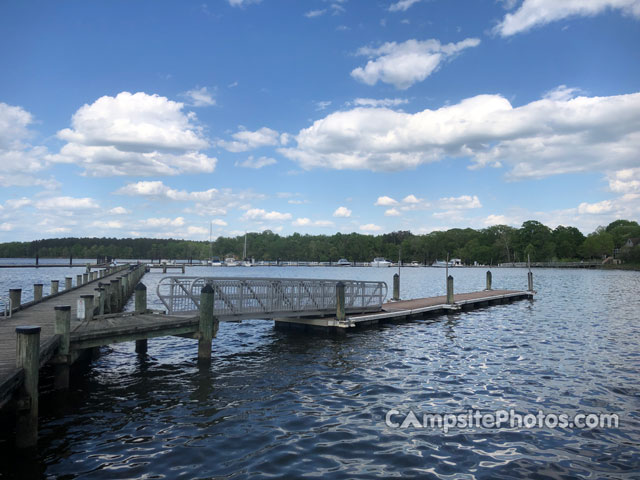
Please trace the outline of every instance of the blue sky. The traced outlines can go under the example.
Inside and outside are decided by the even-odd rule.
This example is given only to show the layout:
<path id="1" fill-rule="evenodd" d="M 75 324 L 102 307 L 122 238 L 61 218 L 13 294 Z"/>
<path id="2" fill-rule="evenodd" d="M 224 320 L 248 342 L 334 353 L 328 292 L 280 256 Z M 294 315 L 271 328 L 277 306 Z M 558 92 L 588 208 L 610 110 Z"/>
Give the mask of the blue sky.
<path id="1" fill-rule="evenodd" d="M 6 1 L 0 3 L 0 242 L 66 236 L 171 237 L 207 240 L 211 223 L 214 237 L 268 229 L 283 234 L 353 232 L 376 234 L 402 229 L 420 233 L 456 227 L 482 228 L 500 223 L 516 226 L 531 218 L 551 226 L 574 225 L 587 233 L 618 218 L 640 218 L 640 0 L 585 0 L 578 2 L 551 0 L 297 0 L 212 0 L 205 2 L 119 1 Z"/>

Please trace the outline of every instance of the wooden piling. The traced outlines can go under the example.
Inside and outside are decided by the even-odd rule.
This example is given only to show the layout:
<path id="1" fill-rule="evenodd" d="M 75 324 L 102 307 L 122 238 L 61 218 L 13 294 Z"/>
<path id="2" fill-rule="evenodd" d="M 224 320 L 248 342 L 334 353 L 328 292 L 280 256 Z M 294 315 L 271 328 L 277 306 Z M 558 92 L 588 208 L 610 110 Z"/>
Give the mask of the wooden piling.
<path id="1" fill-rule="evenodd" d="M 94 313 L 94 294 L 86 294 L 80 296 L 83 303 L 84 309 L 84 320 L 90 322 L 88 321 L 93 321 Z"/>
<path id="2" fill-rule="evenodd" d="M 135 293 L 135 313 L 142 313 L 146 312 L 147 308 L 147 287 L 142 283 L 138 283 L 134 289 Z M 141 340 L 136 340 L 136 344 L 135 349 L 136 353 L 143 354 L 147 353 L 148 343 L 148 339 L 143 339 Z"/>
<path id="3" fill-rule="evenodd" d="M 214 291 L 212 285 L 208 284 L 202 287 L 200 299 L 198 347 L 198 361 L 204 361 L 211 360 L 212 340 L 214 332 L 214 319 L 213 315 L 214 301 Z"/>
<path id="4" fill-rule="evenodd" d="M 70 290 L 72 287 L 72 277 L 65 277 L 65 290 Z"/>
<path id="5" fill-rule="evenodd" d="M 16 328 L 17 342 L 16 367 L 24 370 L 24 379 L 18 404 L 16 431 L 16 446 L 19 448 L 36 447 L 38 438 L 38 387 L 40 359 L 40 336 L 41 326 L 22 326 Z"/>
<path id="6" fill-rule="evenodd" d="M 71 307 L 67 305 L 54 306 L 55 316 L 54 334 L 60 335 L 60 345 L 56 356 L 54 360 L 55 365 L 54 380 L 54 389 L 59 390 L 67 390 L 69 386 L 70 352 L 69 348 L 70 344 L 70 331 Z"/>
<path id="7" fill-rule="evenodd" d="M 38 301 L 42 300 L 43 294 L 43 285 L 44 284 L 40 283 L 38 284 L 34 284 L 33 286 L 34 296 L 33 301 Z"/>
<path id="8" fill-rule="evenodd" d="M 78 287 L 82 285 L 83 277 L 83 275 L 81 274 L 77 274 L 76 277 L 76 286 Z"/>
<path id="9" fill-rule="evenodd" d="M 338 322 L 343 322 L 346 320 L 345 301 L 345 284 L 342 282 L 338 282 L 336 285 L 336 318 Z"/>
<path id="10" fill-rule="evenodd" d="M 487 271 L 486 274 L 486 290 L 492 290 L 492 275 L 491 271 Z"/>
<path id="11" fill-rule="evenodd" d="M 59 293 L 59 280 L 51 280 L 51 290 L 50 295 L 54 295 Z"/>
<path id="12" fill-rule="evenodd" d="M 530 270 L 528 273 L 528 290 L 529 292 L 533 292 L 533 274 Z"/>
<path id="13" fill-rule="evenodd" d="M 21 303 L 21 299 L 22 289 L 10 289 L 9 292 L 9 296 L 12 310 L 14 310 L 20 307 Z"/>
<path id="14" fill-rule="evenodd" d="M 397 272 L 393 277 L 393 297 L 392 299 L 396 301 L 400 300 L 400 276 Z"/>
<path id="15" fill-rule="evenodd" d="M 120 311 L 120 282 L 119 278 L 117 278 L 110 281 L 110 293 L 111 291 L 110 300 L 110 313 L 114 313 Z"/>
<path id="16" fill-rule="evenodd" d="M 455 303 L 454 300 L 454 280 L 453 276 L 449 275 L 447 278 L 447 287 L 446 291 L 447 303 L 451 305 Z"/>
<path id="17" fill-rule="evenodd" d="M 82 283 L 83 285 L 87 283 L 88 283 L 89 277 L 88 273 L 84 273 L 83 275 L 82 273 Z"/>

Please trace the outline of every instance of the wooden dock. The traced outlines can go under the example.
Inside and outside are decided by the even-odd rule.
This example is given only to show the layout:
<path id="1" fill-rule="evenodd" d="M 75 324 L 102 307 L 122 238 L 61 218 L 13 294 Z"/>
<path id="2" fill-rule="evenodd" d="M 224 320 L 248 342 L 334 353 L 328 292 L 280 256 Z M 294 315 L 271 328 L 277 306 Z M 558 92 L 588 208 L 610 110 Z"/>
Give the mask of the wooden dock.
<path id="1" fill-rule="evenodd" d="M 99 274 L 95 271 L 94 279 L 83 284 L 43 298 L 38 301 L 34 301 L 23 304 L 18 308 L 14 305 L 14 311 L 11 317 L 0 317 L 0 406 L 7 402 L 20 385 L 24 375 L 22 371 L 16 364 L 16 343 L 17 339 L 16 328 L 21 326 L 30 325 L 41 327 L 40 336 L 40 365 L 44 364 L 52 358 L 58 348 L 59 336 L 55 334 L 55 315 L 54 306 L 59 305 L 69 305 L 71 309 L 71 318 L 76 319 L 78 315 L 78 301 L 85 295 L 94 295 L 99 283 L 108 283 L 123 275 L 123 271 L 129 268 L 127 265 L 103 270 L 105 274 Z"/>

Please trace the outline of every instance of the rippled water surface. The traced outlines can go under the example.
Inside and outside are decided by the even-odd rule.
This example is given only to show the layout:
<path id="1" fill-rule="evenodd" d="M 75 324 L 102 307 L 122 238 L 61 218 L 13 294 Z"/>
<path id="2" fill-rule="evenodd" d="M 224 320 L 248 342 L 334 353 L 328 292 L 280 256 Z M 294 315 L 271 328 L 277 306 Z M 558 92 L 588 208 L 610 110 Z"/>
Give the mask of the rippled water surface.
<path id="1" fill-rule="evenodd" d="M 41 400 L 41 427 L 38 459 L 22 465 L 10 452 L 11 434 L 2 435 L 0 446 L 6 453 L 0 476 L 23 478 L 27 475 L 55 478 L 235 478 L 281 476 L 285 477 L 372 478 L 414 477 L 427 478 L 637 478 L 640 471 L 640 272 L 538 269 L 534 271 L 536 299 L 420 321 L 352 331 L 342 337 L 276 331 L 271 322 L 259 320 L 221 324 L 210 367 L 199 370 L 196 364 L 197 345 L 194 340 L 171 338 L 149 340 L 149 355 L 138 358 L 131 343 L 102 349 L 102 355 L 74 378 L 68 395 L 44 394 Z M 617 413 L 620 417 L 620 426 L 590 429 L 550 428 L 454 429 L 446 433 L 430 428 L 394 429 L 384 423 L 389 409 L 422 413 L 461 413 L 473 408 L 486 412 L 512 408 L 519 413 Z M 274 276 L 385 280 L 390 283 L 395 270 L 366 268 L 266 268 L 210 269 L 193 267 L 187 274 Z M 402 297 L 411 298 L 444 294 L 444 271 L 421 268 L 402 270 Z M 456 292 L 484 289 L 484 269 L 454 269 Z M 525 289 L 525 269 L 493 269 L 494 288 Z M 151 272 L 142 279 L 149 289 L 149 302 L 158 307 L 155 286 L 163 274 Z"/>

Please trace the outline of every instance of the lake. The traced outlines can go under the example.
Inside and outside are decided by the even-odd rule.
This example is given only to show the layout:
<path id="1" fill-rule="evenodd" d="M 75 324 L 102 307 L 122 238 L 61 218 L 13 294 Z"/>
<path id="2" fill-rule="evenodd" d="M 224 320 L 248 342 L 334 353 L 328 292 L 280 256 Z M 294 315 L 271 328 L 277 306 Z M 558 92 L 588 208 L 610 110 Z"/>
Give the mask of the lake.
<path id="1" fill-rule="evenodd" d="M 90 367 L 76 372 L 68 395 L 43 393 L 38 458 L 22 464 L 12 452 L 10 432 L 0 436 L 3 458 L 0 477 L 99 478 L 247 478 L 319 476 L 334 478 L 592 478 L 632 478 L 640 469 L 640 272 L 589 270 L 534 269 L 535 299 L 413 322 L 352 331 L 344 336 L 284 332 L 273 329 L 273 322 L 257 320 L 222 324 L 214 344 L 210 368 L 197 369 L 197 341 L 177 338 L 150 339 L 147 357 L 137 357 L 132 342 L 105 348 Z M 416 426 L 397 428 L 386 421 L 394 409 L 393 423 L 398 425 L 409 410 L 421 418 L 423 414 L 455 414 L 475 410 L 488 414 L 510 409 L 520 414 L 618 414 L 619 426 L 533 428 L 504 426 L 442 429 Z M 276 267 L 230 268 L 188 267 L 186 275 L 279 277 L 384 280 L 390 285 L 395 269 L 319 267 Z M 445 294 L 445 270 L 432 268 L 402 268 L 400 296 L 404 299 Z M 47 284 L 53 274 L 61 280 L 73 269 L 40 269 L 0 270 L 0 295 L 17 286 L 28 289 L 36 277 Z M 480 290 L 485 286 L 485 268 L 451 268 L 457 292 Z M 526 269 L 493 268 L 493 288 L 526 289 Z M 154 291 L 163 273 L 146 273 L 150 308 L 161 308 Z"/>

